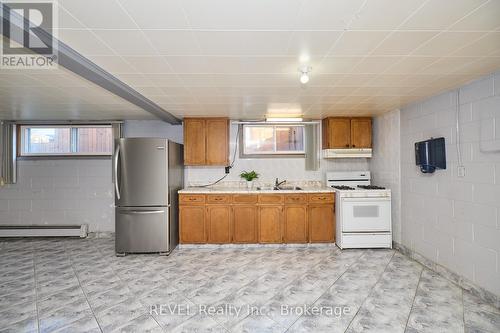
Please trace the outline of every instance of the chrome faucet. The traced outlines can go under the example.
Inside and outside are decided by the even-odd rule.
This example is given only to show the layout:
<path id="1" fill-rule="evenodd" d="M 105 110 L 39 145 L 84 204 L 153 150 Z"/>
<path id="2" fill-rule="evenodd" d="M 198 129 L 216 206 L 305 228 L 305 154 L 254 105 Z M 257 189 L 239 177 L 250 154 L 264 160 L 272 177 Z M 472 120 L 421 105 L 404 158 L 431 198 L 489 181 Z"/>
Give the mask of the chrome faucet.
<path id="1" fill-rule="evenodd" d="M 280 185 L 284 184 L 286 181 L 287 180 L 284 180 L 280 182 L 279 183 L 279 179 L 277 177 L 275 180 L 275 189 L 279 189 Z"/>

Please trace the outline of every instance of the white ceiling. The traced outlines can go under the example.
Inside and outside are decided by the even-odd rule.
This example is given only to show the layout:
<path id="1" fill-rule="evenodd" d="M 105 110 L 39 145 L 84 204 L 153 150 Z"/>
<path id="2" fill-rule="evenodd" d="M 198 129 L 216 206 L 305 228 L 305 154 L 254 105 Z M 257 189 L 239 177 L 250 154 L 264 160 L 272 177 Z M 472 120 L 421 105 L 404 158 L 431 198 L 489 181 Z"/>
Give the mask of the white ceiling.
<path id="1" fill-rule="evenodd" d="M 59 39 L 66 43 L 177 117 L 201 115 L 218 116 L 226 115 L 235 118 L 259 118 L 269 113 L 278 114 L 297 113 L 313 118 L 331 115 L 373 115 L 382 113 L 453 87 L 500 68 L 500 0 L 190 0 L 59 0 Z M 152 118 L 149 114 L 64 70 L 33 72 L 3 70 L 0 74 L 0 117 L 21 119 L 66 118 L 98 119 L 109 118 Z M 310 83 L 300 86 L 298 68 L 302 65 L 312 66 Z"/>

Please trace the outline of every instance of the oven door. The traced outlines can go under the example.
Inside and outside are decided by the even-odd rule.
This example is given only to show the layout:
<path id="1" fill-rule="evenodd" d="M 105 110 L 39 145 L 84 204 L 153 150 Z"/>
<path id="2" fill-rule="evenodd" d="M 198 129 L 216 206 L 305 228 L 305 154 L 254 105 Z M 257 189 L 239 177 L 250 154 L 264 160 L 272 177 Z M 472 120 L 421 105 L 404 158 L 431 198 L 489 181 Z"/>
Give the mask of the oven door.
<path id="1" fill-rule="evenodd" d="M 391 198 L 342 198 L 341 210 L 342 218 L 342 232 L 387 232 L 391 231 Z"/>

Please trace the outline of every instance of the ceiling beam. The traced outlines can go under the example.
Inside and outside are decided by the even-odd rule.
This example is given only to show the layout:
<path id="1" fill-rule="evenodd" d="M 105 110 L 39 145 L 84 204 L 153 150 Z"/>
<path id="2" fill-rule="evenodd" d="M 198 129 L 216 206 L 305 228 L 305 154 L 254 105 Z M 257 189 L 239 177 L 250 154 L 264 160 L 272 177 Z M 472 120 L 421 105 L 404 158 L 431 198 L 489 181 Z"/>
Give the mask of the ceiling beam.
<path id="1" fill-rule="evenodd" d="M 61 66 L 83 78 L 88 80 L 96 84 L 106 90 L 120 97 L 163 120 L 171 124 L 180 124 L 181 120 L 158 105 L 93 62 L 66 44 L 58 40 L 51 34 L 39 27 L 31 28 L 31 32 L 35 34 L 41 41 L 49 45 L 55 39 L 54 47 L 57 57 L 56 62 Z M 28 33 L 27 29 L 28 25 L 25 18 L 14 11 L 10 11 L 10 15 L 6 17 L 2 16 L 4 21 L 2 25 L 9 24 L 11 36 L 19 36 Z M 1 33 L 7 38 L 11 38 L 3 28 Z M 13 34 L 12 29 L 17 29 L 16 34 Z M 4 8 L 5 4 L 1 4 L 3 14 Z"/>

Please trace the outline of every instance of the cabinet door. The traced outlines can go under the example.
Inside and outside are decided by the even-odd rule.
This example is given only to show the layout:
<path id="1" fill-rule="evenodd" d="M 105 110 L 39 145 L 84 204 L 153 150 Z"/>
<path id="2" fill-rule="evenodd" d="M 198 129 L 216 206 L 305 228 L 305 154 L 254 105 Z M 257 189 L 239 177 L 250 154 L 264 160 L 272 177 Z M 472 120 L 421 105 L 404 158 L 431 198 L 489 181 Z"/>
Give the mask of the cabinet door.
<path id="1" fill-rule="evenodd" d="M 205 222 L 205 210 L 204 206 L 182 206 L 179 208 L 180 220 L 180 243 L 206 243 Z"/>
<path id="2" fill-rule="evenodd" d="M 351 127 L 349 118 L 328 118 L 328 125 L 327 129 L 328 141 L 328 147 L 323 148 L 349 148 L 351 143 L 350 141 L 351 137 Z"/>
<path id="3" fill-rule="evenodd" d="M 285 243 L 303 243 L 307 242 L 307 205 L 295 205 L 291 206 L 285 206 L 284 213 L 284 239 Z"/>
<path id="4" fill-rule="evenodd" d="M 217 243 L 222 244 L 231 242 L 230 215 L 231 207 L 228 205 L 214 205 L 212 206 L 207 206 L 207 215 L 208 237 L 208 243 Z"/>
<path id="5" fill-rule="evenodd" d="M 271 206 L 263 206 L 259 207 L 259 243 L 282 243 L 282 225 L 282 206 Z"/>
<path id="6" fill-rule="evenodd" d="M 258 215 L 258 209 L 256 206 L 238 205 L 234 205 L 233 208 L 233 243 L 257 243 L 258 241 L 257 227 Z"/>
<path id="7" fill-rule="evenodd" d="M 206 143 L 206 161 L 207 165 L 224 165 L 224 166 L 229 164 L 228 157 L 228 150 L 229 130 L 228 121 L 225 117 L 224 119 L 216 118 L 212 119 L 208 118 L 204 121 L 206 121 L 206 134 L 207 138 Z"/>
<path id="8" fill-rule="evenodd" d="M 184 118 L 184 165 L 204 165 L 206 162 L 206 141 L 205 122 L 203 119 L 191 118 Z"/>
<path id="9" fill-rule="evenodd" d="M 309 242 L 333 242 L 335 238 L 335 222 L 334 205 L 309 205 L 309 217 L 308 221 L 309 227 Z"/>
<path id="10" fill-rule="evenodd" d="M 372 123 L 371 118 L 351 118 L 351 146 L 354 148 L 372 148 Z"/>

